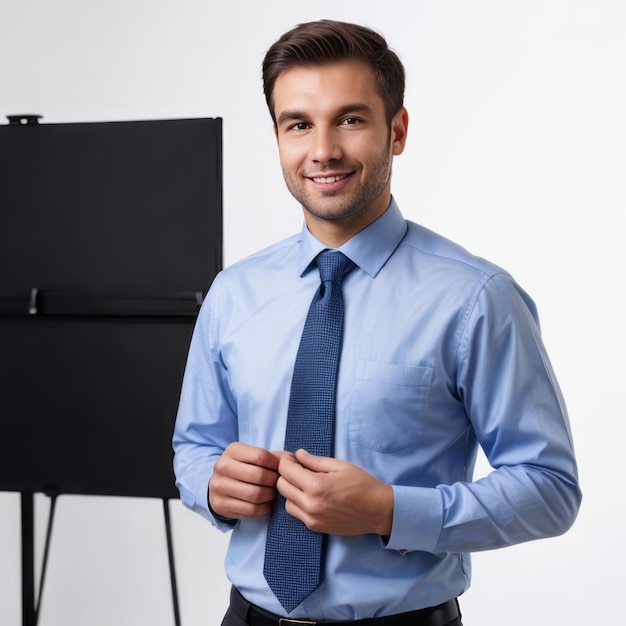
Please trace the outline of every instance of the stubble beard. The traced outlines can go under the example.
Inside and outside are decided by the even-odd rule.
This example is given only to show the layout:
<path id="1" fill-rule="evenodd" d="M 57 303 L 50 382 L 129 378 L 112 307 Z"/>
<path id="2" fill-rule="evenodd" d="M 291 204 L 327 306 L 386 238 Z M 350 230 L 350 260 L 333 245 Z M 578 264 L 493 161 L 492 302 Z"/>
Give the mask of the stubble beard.
<path id="1" fill-rule="evenodd" d="M 359 213 L 376 201 L 383 192 L 388 183 L 391 176 L 391 160 L 388 147 L 384 147 L 373 163 L 366 180 L 353 193 L 342 190 L 325 192 L 321 198 L 312 198 L 310 193 L 306 190 L 307 181 L 299 177 L 294 179 L 283 167 L 283 176 L 288 189 L 292 195 L 310 215 L 320 220 L 338 220 L 347 219 Z M 335 163 L 332 167 L 344 171 L 352 168 L 343 166 L 339 163 Z M 363 170 L 357 169 L 352 176 L 357 176 Z"/>

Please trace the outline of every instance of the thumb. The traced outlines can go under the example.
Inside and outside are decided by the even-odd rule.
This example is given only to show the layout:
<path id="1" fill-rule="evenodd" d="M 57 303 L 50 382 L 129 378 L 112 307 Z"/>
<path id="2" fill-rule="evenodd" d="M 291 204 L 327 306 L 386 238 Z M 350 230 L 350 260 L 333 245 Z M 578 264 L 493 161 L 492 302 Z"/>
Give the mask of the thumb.
<path id="1" fill-rule="evenodd" d="M 335 459 L 327 457 L 312 455 L 304 449 L 299 449 L 295 454 L 296 460 L 305 468 L 315 472 L 331 472 L 334 466 Z"/>

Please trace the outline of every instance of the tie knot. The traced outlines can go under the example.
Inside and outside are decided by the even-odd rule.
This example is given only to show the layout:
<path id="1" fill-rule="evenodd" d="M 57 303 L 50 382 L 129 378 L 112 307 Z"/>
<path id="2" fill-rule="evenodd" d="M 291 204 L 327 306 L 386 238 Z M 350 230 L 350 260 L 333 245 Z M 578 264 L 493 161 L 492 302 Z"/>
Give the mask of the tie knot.
<path id="1" fill-rule="evenodd" d="M 332 250 L 325 250 L 317 256 L 316 260 L 319 270 L 321 282 L 332 281 L 341 283 L 342 278 L 348 271 L 354 267 L 354 263 L 341 252 Z"/>

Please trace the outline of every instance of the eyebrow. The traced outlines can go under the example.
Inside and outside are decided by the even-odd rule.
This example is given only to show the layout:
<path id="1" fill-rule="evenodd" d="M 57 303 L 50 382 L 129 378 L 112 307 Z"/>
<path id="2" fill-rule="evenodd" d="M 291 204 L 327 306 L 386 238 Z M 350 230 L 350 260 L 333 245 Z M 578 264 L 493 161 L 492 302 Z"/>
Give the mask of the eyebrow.
<path id="1" fill-rule="evenodd" d="M 335 112 L 336 117 L 338 118 L 351 113 L 363 113 L 363 112 L 371 114 L 373 113 L 373 109 L 365 103 L 352 103 L 350 104 L 344 105 Z M 277 124 L 280 125 L 286 122 L 307 119 L 309 116 L 304 111 L 294 110 L 286 110 L 279 115 L 277 119 Z"/>

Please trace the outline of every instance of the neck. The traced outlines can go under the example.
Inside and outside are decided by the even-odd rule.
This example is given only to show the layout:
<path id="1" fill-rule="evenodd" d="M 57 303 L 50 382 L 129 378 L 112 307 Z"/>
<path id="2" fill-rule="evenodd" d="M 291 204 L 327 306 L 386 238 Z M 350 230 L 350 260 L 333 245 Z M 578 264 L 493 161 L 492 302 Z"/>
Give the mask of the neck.
<path id="1" fill-rule="evenodd" d="M 331 248 L 338 248 L 370 225 L 385 213 L 391 202 L 391 194 L 376 210 L 357 213 L 357 214 L 335 219 L 323 218 L 315 216 L 303 207 L 303 211 L 307 227 L 310 233 L 324 244 Z"/>

